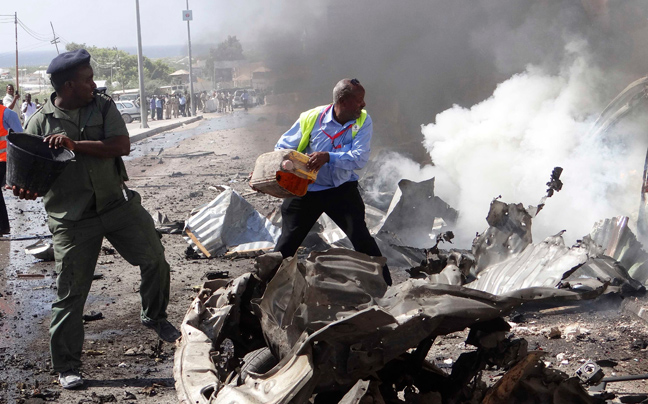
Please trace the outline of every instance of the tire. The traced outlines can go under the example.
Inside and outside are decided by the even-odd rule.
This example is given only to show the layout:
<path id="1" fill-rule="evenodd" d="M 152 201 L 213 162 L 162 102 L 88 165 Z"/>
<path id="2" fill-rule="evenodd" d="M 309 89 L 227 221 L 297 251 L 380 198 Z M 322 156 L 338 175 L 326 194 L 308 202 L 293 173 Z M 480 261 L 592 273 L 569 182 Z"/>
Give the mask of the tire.
<path id="1" fill-rule="evenodd" d="M 129 114 L 123 114 L 122 117 L 125 123 L 131 123 L 133 119 L 132 118 Z"/>
<path id="2" fill-rule="evenodd" d="M 241 381 L 244 382 L 251 371 L 258 374 L 264 374 L 273 368 L 278 362 L 276 358 L 273 355 L 268 347 L 264 347 L 250 352 L 244 356 L 240 374 Z"/>

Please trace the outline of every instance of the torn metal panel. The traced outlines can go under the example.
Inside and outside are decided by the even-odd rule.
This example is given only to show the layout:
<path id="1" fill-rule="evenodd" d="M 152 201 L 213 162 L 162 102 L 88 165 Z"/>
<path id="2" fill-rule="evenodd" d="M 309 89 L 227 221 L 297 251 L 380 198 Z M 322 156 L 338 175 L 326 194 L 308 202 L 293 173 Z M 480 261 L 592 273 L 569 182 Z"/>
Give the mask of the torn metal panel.
<path id="1" fill-rule="evenodd" d="M 521 204 L 507 204 L 494 200 L 491 205 L 487 220 L 491 227 L 473 241 L 473 252 L 477 263 L 472 273 L 476 279 L 465 286 L 498 295 L 529 287 L 567 287 L 593 290 L 609 286 L 608 292 L 636 293 L 643 290 L 642 286 L 629 276 L 628 272 L 604 255 L 601 248 L 587 236 L 570 248 L 565 247 L 562 232 L 547 238 L 539 244 L 531 244 L 531 217 Z"/>
<path id="2" fill-rule="evenodd" d="M 604 254 L 611 257 L 620 262 L 622 266 L 626 268 L 630 276 L 644 284 L 648 284 L 648 253 L 644 250 L 642 245 L 628 226 L 628 217 L 622 216 L 600 221 L 595 224 L 590 236 L 594 241 L 604 249 Z"/>
<path id="3" fill-rule="evenodd" d="M 34 244 L 27 246 L 24 251 L 27 254 L 34 256 L 34 258 L 43 260 L 44 261 L 54 261 L 55 258 L 53 244 L 41 239 Z"/>
<path id="4" fill-rule="evenodd" d="M 250 204 L 231 188 L 227 189 L 206 205 L 186 221 L 185 232 L 190 233 L 196 238 L 187 239 L 197 252 L 200 246 L 211 255 L 223 254 L 230 248 L 242 244 L 258 242 L 266 242 L 274 245 L 278 239 L 281 230 L 264 217 Z"/>
<path id="5" fill-rule="evenodd" d="M 539 286 L 554 287 L 559 284 L 567 272 L 586 262 L 589 257 L 587 246 L 579 243 L 571 249 L 565 246 L 561 233 L 554 236 L 549 237 L 540 243 L 527 245 L 523 250 L 514 254 L 507 254 L 508 259 L 488 266 L 475 274 L 476 280 L 466 285 L 467 287 L 499 295 L 520 289 Z M 484 251 L 478 248 L 475 257 L 479 263 L 480 258 L 479 251 Z M 503 237 L 506 233 L 500 232 L 498 236 Z"/>
<path id="6" fill-rule="evenodd" d="M 183 403 L 208 403 L 213 392 L 218 391 L 222 383 L 218 376 L 218 372 L 211 358 L 212 344 L 216 342 L 221 336 L 225 320 L 229 319 L 232 312 L 238 310 L 240 306 L 240 299 L 249 281 L 250 274 L 246 274 L 232 281 L 216 280 L 207 282 L 192 303 L 181 324 L 182 342 L 175 351 L 174 372 L 176 383 L 176 390 L 183 393 L 179 400 Z"/>
<path id="7" fill-rule="evenodd" d="M 531 223 L 532 218 L 522 204 L 507 204 L 494 199 L 491 203 L 488 215 L 486 219 L 490 227 L 473 241 L 472 251 L 477 261 L 472 275 L 476 275 L 485 268 L 503 261 L 519 253 L 532 243 Z"/>
<path id="8" fill-rule="evenodd" d="M 426 280 L 431 283 L 436 284 L 444 284 L 460 286 L 464 284 L 469 273 L 470 266 L 462 265 L 462 261 L 464 261 L 464 255 L 458 252 L 451 252 L 448 256 L 444 269 L 439 274 L 431 274 L 427 276 Z"/>
<path id="9" fill-rule="evenodd" d="M 386 234 L 394 236 L 390 244 L 426 248 L 433 244 L 437 234 L 441 233 L 456 222 L 459 213 L 434 194 L 434 178 L 431 179 L 419 182 L 407 180 L 402 180 L 398 183 L 399 187 L 393 198 L 385 219 L 378 234 Z"/>
<path id="10" fill-rule="evenodd" d="M 383 239 L 383 235 L 377 235 L 375 238 L 376 242 L 380 249 L 382 254 L 387 259 L 388 267 L 396 269 L 408 269 L 414 267 L 419 266 L 425 258 L 425 253 L 423 249 L 411 247 L 390 244 L 389 242 Z"/>
<path id="11" fill-rule="evenodd" d="M 263 337 L 254 338 L 264 339 L 280 362 L 265 375 L 249 374 L 243 383 L 237 376 L 235 367 L 222 372 L 207 362 L 214 349 L 226 338 L 234 339 L 244 330 L 238 326 L 250 309 L 248 302 L 255 285 L 249 273 L 231 282 L 220 280 L 208 282 L 195 300 L 181 327 L 183 336 L 176 354 L 175 374 L 178 397 L 185 403 L 273 403 L 308 402 L 313 393 L 332 391 L 348 391 L 359 381 L 373 377 L 390 362 L 435 336 L 462 330 L 477 323 L 499 318 L 527 301 L 552 301 L 596 296 L 601 290 L 584 294 L 562 289 L 530 288 L 499 296 L 459 286 L 434 284 L 421 280 L 412 280 L 387 288 L 381 270 L 384 260 L 348 250 L 336 249 L 330 251 L 312 254 L 306 262 L 300 262 L 295 258 L 286 259 L 266 287 L 262 298 L 253 307 Z M 276 257 L 259 260 L 259 276 L 271 274 L 277 262 Z M 351 401 L 362 398 L 359 390 L 347 397 Z M 234 352 L 247 353 L 244 346 L 235 346 Z"/>
<path id="12" fill-rule="evenodd" d="M 344 250 L 331 250 L 310 258 L 304 265 L 288 258 L 269 284 L 261 302 L 261 323 L 266 340 L 281 358 L 296 338 L 304 332 L 310 332 L 309 340 L 316 341 L 320 349 L 325 349 L 327 354 L 323 361 L 315 362 L 315 369 L 328 375 L 319 387 L 350 386 L 360 378 L 366 377 L 392 360 L 431 336 L 462 330 L 479 320 L 483 321 L 498 317 L 529 300 L 557 300 L 561 298 L 580 298 L 580 294 L 565 290 L 537 288 L 518 291 L 502 297 L 458 286 L 434 284 L 421 280 L 411 280 L 387 289 L 380 275 L 380 263 L 365 256 L 364 263 L 360 253 Z"/>
<path id="13" fill-rule="evenodd" d="M 312 361 L 309 350 L 301 354 L 288 356 L 285 361 L 279 364 L 265 375 L 249 375 L 241 387 L 234 384 L 225 385 L 209 403 L 216 404 L 288 404 L 308 383 L 313 374 Z"/>

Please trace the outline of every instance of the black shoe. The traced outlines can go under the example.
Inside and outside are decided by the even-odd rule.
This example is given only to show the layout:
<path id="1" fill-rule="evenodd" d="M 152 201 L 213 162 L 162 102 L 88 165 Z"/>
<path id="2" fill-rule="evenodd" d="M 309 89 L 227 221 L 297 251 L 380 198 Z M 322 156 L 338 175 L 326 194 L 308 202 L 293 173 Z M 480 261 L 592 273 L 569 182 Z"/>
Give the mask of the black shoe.
<path id="1" fill-rule="evenodd" d="M 165 319 L 158 321 L 146 320 L 142 320 L 142 324 L 146 327 L 151 329 L 155 331 L 160 339 L 166 342 L 172 343 L 176 341 L 181 335 L 177 328 L 176 328 L 168 321 Z"/>

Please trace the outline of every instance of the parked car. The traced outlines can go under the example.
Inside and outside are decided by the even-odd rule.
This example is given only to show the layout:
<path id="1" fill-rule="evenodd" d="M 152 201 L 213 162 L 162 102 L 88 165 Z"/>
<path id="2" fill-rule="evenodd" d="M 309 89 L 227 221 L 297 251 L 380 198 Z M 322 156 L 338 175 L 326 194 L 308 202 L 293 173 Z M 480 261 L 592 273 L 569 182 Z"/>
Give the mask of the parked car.
<path id="1" fill-rule="evenodd" d="M 237 90 L 234 95 L 233 103 L 233 107 L 235 108 L 239 108 L 243 107 L 243 102 L 241 98 L 242 93 L 243 94 L 244 90 Z M 249 89 L 247 90 L 249 96 L 248 103 L 248 107 L 252 106 L 257 105 L 257 98 L 256 91 L 253 89 Z"/>
<path id="2" fill-rule="evenodd" d="M 140 110 L 136 103 L 132 101 L 114 101 L 125 123 L 130 123 L 134 120 L 141 120 Z"/>

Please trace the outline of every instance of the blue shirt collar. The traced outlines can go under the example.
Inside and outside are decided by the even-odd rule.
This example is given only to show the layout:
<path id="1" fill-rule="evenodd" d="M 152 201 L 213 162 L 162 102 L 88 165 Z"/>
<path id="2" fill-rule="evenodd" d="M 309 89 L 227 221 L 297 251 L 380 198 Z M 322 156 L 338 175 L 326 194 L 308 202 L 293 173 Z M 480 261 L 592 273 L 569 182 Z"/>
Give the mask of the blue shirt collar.
<path id="1" fill-rule="evenodd" d="M 339 126 L 344 127 L 348 127 L 346 126 L 353 125 L 356 121 L 357 120 L 352 120 L 347 122 L 343 125 L 341 125 L 338 121 L 334 119 L 333 114 L 333 107 L 332 105 L 329 109 L 328 105 L 325 109 L 328 108 L 328 110 L 322 119 L 322 123 L 328 123 L 332 122 Z"/>

